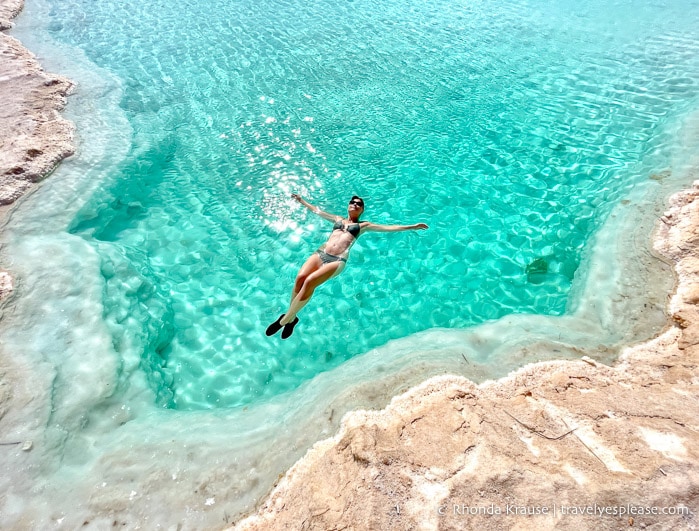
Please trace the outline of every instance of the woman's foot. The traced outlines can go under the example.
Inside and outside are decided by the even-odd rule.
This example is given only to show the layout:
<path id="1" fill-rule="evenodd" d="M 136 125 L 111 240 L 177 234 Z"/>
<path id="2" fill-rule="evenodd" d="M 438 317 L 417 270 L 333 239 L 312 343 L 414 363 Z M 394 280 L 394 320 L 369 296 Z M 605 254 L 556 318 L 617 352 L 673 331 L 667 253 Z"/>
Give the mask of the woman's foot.
<path id="1" fill-rule="evenodd" d="M 299 322 L 299 318 L 295 316 L 294 320 L 289 323 L 285 325 L 281 336 L 282 339 L 286 339 L 292 335 L 295 325 Z"/>
<path id="2" fill-rule="evenodd" d="M 281 322 L 285 314 L 282 314 L 275 322 L 269 325 L 265 332 L 267 336 L 271 336 L 277 333 L 283 326 Z"/>

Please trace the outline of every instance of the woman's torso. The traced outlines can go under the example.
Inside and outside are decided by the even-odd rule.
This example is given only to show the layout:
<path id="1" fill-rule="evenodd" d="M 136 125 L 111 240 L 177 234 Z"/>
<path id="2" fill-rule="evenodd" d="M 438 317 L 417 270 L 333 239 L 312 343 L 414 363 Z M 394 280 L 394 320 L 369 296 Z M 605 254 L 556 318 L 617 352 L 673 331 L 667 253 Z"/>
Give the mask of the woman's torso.
<path id="1" fill-rule="evenodd" d="M 325 244 L 320 249 L 329 254 L 345 258 L 349 255 L 349 250 L 359 236 L 361 229 L 361 222 L 355 222 L 345 219 L 336 219 L 333 230 Z"/>

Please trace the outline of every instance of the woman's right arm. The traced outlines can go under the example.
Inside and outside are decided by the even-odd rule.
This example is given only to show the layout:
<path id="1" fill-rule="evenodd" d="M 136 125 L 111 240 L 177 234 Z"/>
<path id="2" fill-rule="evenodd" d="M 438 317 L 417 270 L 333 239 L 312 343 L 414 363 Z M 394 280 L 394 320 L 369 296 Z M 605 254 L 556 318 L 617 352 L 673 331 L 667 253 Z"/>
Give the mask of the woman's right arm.
<path id="1" fill-rule="evenodd" d="M 318 215 L 323 218 L 330 221 L 335 221 L 339 216 L 334 215 L 323 211 L 319 208 L 309 203 L 305 200 L 298 194 L 292 193 L 291 197 L 300 203 L 313 213 Z"/>

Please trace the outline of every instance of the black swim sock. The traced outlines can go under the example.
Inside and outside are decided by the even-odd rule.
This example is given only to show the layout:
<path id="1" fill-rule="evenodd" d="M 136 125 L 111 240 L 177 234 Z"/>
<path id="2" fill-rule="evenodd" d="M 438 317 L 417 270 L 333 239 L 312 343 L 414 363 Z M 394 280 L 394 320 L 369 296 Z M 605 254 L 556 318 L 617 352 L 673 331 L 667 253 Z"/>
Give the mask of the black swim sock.
<path id="1" fill-rule="evenodd" d="M 269 325 L 265 332 L 267 336 L 271 336 L 277 333 L 282 327 L 280 323 L 285 314 L 282 314 L 275 322 Z"/>
<path id="2" fill-rule="evenodd" d="M 284 329 L 281 336 L 282 339 L 286 339 L 292 335 L 294 330 L 295 325 L 299 322 L 299 318 L 295 316 L 295 319 L 289 323 L 284 326 Z"/>

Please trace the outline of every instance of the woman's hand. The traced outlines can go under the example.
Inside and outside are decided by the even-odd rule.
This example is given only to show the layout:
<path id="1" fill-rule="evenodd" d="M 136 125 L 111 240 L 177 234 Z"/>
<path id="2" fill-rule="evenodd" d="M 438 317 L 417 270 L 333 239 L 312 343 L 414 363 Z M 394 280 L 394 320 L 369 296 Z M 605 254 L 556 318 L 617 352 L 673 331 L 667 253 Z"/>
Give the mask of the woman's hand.
<path id="1" fill-rule="evenodd" d="M 419 223 L 415 225 L 412 227 L 416 230 L 423 230 L 428 229 L 428 225 L 424 223 Z"/>
<path id="2" fill-rule="evenodd" d="M 293 199 L 299 202 L 302 202 L 302 200 L 299 194 L 293 193 L 291 195 L 292 199 Z"/>

